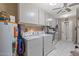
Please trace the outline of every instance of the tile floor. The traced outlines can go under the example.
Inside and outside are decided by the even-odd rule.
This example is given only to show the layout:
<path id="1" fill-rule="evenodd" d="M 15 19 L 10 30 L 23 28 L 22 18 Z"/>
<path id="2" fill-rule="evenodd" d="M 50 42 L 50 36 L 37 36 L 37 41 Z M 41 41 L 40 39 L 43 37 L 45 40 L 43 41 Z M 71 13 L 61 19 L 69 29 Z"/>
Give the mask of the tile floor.
<path id="1" fill-rule="evenodd" d="M 47 55 L 50 56 L 70 56 L 72 54 L 69 52 L 74 50 L 74 46 L 75 46 L 72 42 L 66 41 L 60 41 L 55 45 L 55 49 Z"/>

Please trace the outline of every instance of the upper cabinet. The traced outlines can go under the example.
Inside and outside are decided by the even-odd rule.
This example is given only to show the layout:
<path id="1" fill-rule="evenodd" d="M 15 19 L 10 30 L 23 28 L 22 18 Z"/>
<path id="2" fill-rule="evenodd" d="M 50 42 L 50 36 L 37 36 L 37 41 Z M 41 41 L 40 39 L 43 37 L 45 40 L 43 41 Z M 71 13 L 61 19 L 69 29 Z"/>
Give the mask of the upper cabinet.
<path id="1" fill-rule="evenodd" d="M 38 20 L 39 24 L 40 25 L 46 26 L 45 25 L 45 14 L 44 10 L 40 9 L 39 10 L 39 19 L 38 17 L 39 21 Z"/>
<path id="2" fill-rule="evenodd" d="M 52 21 L 53 19 L 52 15 L 46 12 L 46 11 L 39 7 L 35 5 L 30 3 L 28 4 L 29 3 L 25 4 L 26 3 L 21 3 L 17 6 L 19 6 L 18 10 L 19 12 L 18 11 L 19 15 L 19 22 L 33 24 L 37 24 L 43 26 L 52 26 L 52 23 L 55 23 Z"/>
<path id="3" fill-rule="evenodd" d="M 19 16 L 20 22 L 26 23 L 37 24 L 38 24 L 38 8 L 35 7 L 31 4 L 19 4 Z"/>

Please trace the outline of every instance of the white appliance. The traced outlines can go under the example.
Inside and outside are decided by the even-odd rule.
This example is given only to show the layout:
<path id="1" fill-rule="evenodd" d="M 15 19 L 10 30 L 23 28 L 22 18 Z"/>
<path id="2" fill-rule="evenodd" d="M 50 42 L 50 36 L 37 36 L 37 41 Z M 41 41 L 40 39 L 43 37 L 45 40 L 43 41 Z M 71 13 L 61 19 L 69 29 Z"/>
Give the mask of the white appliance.
<path id="1" fill-rule="evenodd" d="M 26 32 L 23 36 L 25 39 L 26 47 L 25 51 L 26 49 L 25 56 L 27 55 L 28 56 L 42 56 L 43 54 L 43 37 L 38 35 L 38 32 Z"/>
<path id="2" fill-rule="evenodd" d="M 54 50 L 55 47 L 53 41 L 53 34 L 45 34 L 45 32 L 41 31 L 40 30 L 39 35 L 43 37 L 43 55 L 45 56 L 49 54 L 52 50 Z M 52 33 L 54 33 L 53 31 Z"/>
<path id="3" fill-rule="evenodd" d="M 45 56 L 49 54 L 54 48 L 52 40 L 53 39 L 53 35 L 49 34 L 44 34 L 40 35 L 43 37 L 43 55 Z"/>
<path id="4" fill-rule="evenodd" d="M 17 24 L 11 22 L 5 23 L 3 22 L 5 21 L 0 21 L 0 56 L 12 56 L 12 42 L 16 40 L 14 37 L 14 27 L 17 27 Z"/>

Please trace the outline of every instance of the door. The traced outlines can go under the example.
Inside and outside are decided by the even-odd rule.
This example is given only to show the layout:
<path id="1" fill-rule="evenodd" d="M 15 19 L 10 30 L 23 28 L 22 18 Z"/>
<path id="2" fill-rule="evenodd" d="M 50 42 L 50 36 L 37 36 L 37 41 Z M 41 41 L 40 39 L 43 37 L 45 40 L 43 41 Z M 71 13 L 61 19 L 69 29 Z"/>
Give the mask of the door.
<path id="1" fill-rule="evenodd" d="M 63 21 L 61 27 L 62 25 L 62 40 L 72 41 L 72 31 L 73 33 L 72 28 L 72 21 L 70 20 L 66 20 L 68 21 Z"/>
<path id="2" fill-rule="evenodd" d="M 77 26 L 77 42 L 79 45 L 79 19 L 77 22 L 78 25 Z"/>

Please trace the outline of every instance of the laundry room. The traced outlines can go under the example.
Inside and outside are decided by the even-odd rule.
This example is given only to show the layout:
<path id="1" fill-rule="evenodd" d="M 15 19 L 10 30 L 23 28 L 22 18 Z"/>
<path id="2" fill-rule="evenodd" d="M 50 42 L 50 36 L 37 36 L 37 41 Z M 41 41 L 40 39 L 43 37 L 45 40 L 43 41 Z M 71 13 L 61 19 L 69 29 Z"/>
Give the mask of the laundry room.
<path id="1" fill-rule="evenodd" d="M 78 25 L 79 19 L 78 21 L 79 17 L 79 3 L 0 3 L 0 48 L 1 46 L 0 51 L 0 56 L 79 56 L 79 36 L 78 38 L 79 32 L 78 34 L 79 30 L 79 23 Z"/>

